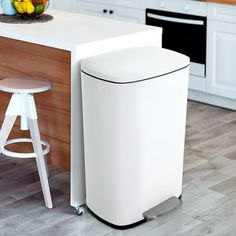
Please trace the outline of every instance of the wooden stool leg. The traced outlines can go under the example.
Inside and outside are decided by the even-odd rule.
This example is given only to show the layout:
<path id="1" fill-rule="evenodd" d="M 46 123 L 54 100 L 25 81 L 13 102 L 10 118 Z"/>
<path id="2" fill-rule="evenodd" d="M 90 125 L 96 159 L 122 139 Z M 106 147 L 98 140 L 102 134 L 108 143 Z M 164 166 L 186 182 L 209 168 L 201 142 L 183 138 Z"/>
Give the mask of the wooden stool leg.
<path id="1" fill-rule="evenodd" d="M 48 208 L 52 208 L 53 207 L 52 202 L 49 185 L 45 163 L 44 157 L 42 151 L 41 141 L 40 136 L 38 125 L 38 123 L 36 119 L 28 119 L 28 123 L 32 140 L 33 144 L 34 151 L 36 154 L 36 161 L 40 179 L 42 189 L 44 197 L 46 207 Z"/>
<path id="2" fill-rule="evenodd" d="M 0 132 L 0 155 L 2 150 L 1 148 L 5 145 L 5 144 L 12 128 L 15 122 L 17 116 L 5 116 L 5 118 L 2 125 Z"/>

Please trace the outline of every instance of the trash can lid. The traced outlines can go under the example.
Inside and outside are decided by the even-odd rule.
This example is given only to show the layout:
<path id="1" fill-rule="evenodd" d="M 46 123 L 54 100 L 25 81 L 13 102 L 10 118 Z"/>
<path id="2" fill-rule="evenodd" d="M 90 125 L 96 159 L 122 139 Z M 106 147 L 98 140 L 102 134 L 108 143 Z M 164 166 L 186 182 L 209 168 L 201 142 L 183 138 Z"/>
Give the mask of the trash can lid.
<path id="1" fill-rule="evenodd" d="M 142 47 L 137 47 L 119 50 L 108 53 L 86 58 L 81 61 L 81 71 L 86 74 L 93 77 L 104 81 L 122 84 L 125 83 L 131 83 L 150 79 L 154 78 L 178 71 L 185 68 L 189 66 L 190 62 L 189 57 L 179 53 L 169 50 L 161 48 L 149 46 Z"/>

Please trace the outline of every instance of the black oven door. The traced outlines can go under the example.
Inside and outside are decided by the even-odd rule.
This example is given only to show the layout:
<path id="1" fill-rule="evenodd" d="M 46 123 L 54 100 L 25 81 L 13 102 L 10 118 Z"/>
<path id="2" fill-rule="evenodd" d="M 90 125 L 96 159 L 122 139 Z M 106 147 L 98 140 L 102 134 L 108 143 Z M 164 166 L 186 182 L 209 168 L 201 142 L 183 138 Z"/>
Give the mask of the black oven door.
<path id="1" fill-rule="evenodd" d="M 163 28 L 163 42 L 162 47 L 173 50 L 189 56 L 191 61 L 191 66 L 190 73 L 198 76 L 205 77 L 206 53 L 206 17 L 196 16 L 170 12 L 151 9 L 146 9 L 146 24 L 149 25 L 161 27 Z"/>

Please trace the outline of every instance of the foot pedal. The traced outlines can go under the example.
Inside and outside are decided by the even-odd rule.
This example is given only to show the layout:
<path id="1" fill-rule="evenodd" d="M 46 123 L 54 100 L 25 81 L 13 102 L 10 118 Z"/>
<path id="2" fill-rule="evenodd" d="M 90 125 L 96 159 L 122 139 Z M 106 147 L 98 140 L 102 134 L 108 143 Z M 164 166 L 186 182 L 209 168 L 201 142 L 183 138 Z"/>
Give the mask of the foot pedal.
<path id="1" fill-rule="evenodd" d="M 177 207 L 180 203 L 180 201 L 179 199 L 175 197 L 172 197 L 154 207 L 147 211 L 143 213 L 144 218 L 148 220 L 152 220 L 157 218 L 157 217 L 166 213 L 172 210 Z"/>

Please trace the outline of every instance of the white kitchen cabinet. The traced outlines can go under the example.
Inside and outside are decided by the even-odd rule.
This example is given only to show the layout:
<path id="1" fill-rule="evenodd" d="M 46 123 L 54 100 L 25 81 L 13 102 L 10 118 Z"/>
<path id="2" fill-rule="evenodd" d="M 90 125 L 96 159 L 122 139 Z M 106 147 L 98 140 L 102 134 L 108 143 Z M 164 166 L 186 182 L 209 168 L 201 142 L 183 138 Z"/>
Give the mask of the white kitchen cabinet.
<path id="1" fill-rule="evenodd" d="M 209 20 L 221 21 L 222 22 L 236 23 L 236 5 L 224 4 L 208 3 L 208 9 L 207 16 Z"/>
<path id="2" fill-rule="evenodd" d="M 228 5 L 224 6 L 224 5 L 213 4 L 209 6 L 209 18 L 207 26 L 207 70 L 206 91 L 207 93 L 225 97 L 233 99 L 236 99 L 236 33 L 236 7 L 233 6 L 229 7 Z M 235 14 L 235 19 L 232 14 L 233 13 Z M 231 10 L 234 8 L 235 12 Z M 228 20 L 231 19 L 232 23 Z M 226 14 L 228 9 L 228 15 Z"/>
<path id="3" fill-rule="evenodd" d="M 68 1 L 62 0 L 50 0 L 50 3 L 49 8 L 52 9 L 60 10 L 65 11 L 73 11 L 74 6 L 75 4 L 75 0 L 66 0 Z"/>
<path id="4" fill-rule="evenodd" d="M 117 6 L 126 7 L 134 8 L 138 9 L 140 8 L 144 8 L 144 4 L 146 3 L 146 0 L 75 0 L 77 1 L 81 1 L 99 4 L 105 4 Z"/>
<path id="5" fill-rule="evenodd" d="M 145 24 L 145 9 L 138 9 L 126 7 L 123 7 L 116 5 L 107 4 L 89 1 L 80 1 L 78 0 L 76 4 L 76 12 L 78 12 L 84 14 L 91 15 L 108 18 L 117 20 L 126 21 L 137 23 Z"/>

